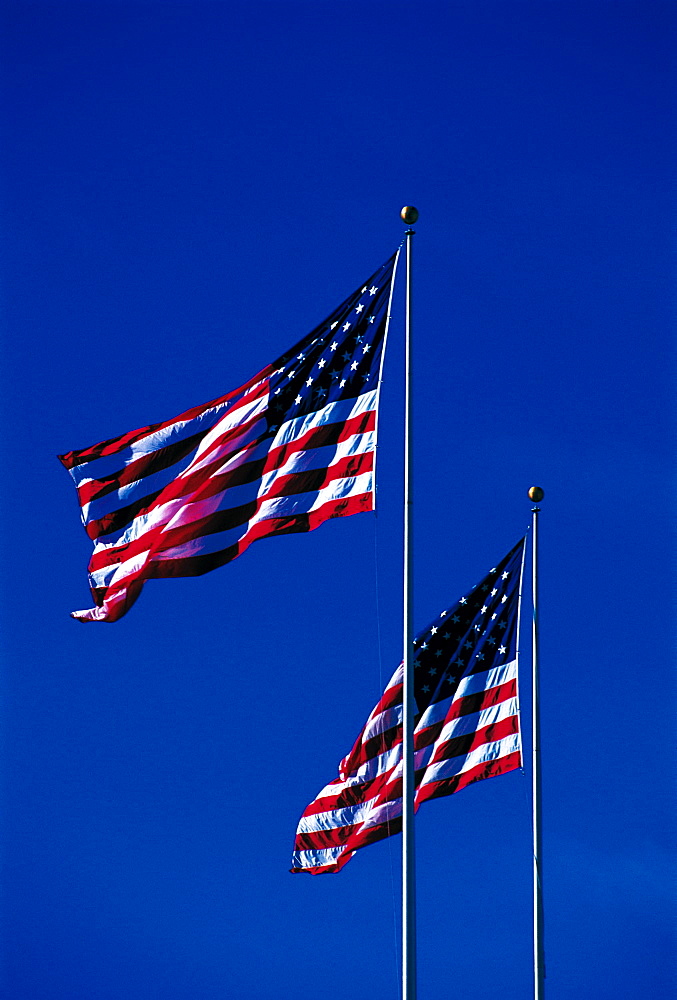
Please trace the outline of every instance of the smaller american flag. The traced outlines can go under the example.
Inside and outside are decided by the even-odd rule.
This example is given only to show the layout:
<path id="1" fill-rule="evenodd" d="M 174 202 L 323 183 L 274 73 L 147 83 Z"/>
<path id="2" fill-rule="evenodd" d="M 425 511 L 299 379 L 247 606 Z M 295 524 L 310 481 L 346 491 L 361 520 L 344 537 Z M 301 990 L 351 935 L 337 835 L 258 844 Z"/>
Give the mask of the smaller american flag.
<path id="1" fill-rule="evenodd" d="M 521 767 L 517 674 L 517 636 L 525 537 L 456 605 L 442 612 L 415 640 L 414 679 L 417 710 L 414 736 L 415 808 L 428 799 L 449 795 L 472 783 Z M 401 831 L 402 805 L 402 696 L 403 668 L 400 664 L 347 757 L 339 764 L 339 777 L 326 786 L 304 812 L 297 830 L 291 871 L 315 874 L 339 871 L 359 848 Z"/>
<path id="2" fill-rule="evenodd" d="M 377 406 L 397 252 L 310 334 L 236 390 L 179 416 L 59 457 L 76 484 L 85 530 L 95 544 L 88 571 L 95 608 L 71 613 L 78 620 L 115 622 L 129 610 L 148 579 L 200 575 L 233 560 L 258 538 L 313 530 L 326 520 L 373 509 Z"/>

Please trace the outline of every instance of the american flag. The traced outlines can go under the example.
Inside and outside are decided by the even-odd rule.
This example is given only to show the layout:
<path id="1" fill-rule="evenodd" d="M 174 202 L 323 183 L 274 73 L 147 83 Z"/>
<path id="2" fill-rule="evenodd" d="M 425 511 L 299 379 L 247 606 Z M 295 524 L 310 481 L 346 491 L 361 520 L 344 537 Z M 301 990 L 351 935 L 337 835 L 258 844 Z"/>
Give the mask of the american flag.
<path id="1" fill-rule="evenodd" d="M 504 773 L 521 766 L 517 680 L 517 634 L 525 537 L 456 605 L 442 612 L 415 640 L 414 680 L 417 711 L 414 736 L 415 808 L 428 799 L 449 795 L 476 781 Z M 324 787 L 303 814 L 297 830 L 291 871 L 315 874 L 339 871 L 358 849 L 400 831 L 402 808 L 402 700 L 403 666 L 399 665 L 350 752 L 339 764 L 339 777 Z"/>
<path id="2" fill-rule="evenodd" d="M 173 418 L 59 457 L 75 481 L 86 531 L 95 544 L 88 571 L 95 608 L 71 613 L 79 620 L 113 622 L 123 616 L 135 601 L 147 579 L 201 575 L 238 557 L 254 540 L 272 535 L 313 530 L 326 520 L 373 509 L 377 403 L 397 252 L 309 335 L 235 391 Z"/>

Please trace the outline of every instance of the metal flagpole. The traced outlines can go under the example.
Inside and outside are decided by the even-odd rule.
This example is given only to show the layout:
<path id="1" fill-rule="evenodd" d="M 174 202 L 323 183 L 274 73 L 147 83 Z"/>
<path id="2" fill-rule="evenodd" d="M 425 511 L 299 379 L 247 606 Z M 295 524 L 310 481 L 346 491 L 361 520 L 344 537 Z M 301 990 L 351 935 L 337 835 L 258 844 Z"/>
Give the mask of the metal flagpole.
<path id="1" fill-rule="evenodd" d="M 532 589 L 533 611 L 532 638 L 532 795 L 533 817 L 533 936 L 534 958 L 534 1000 L 544 1000 L 544 989 L 545 971 L 543 937 L 543 904 L 541 798 L 540 723 L 538 664 L 539 640 L 538 623 L 538 516 L 541 509 L 536 505 L 532 510 Z M 544 493 L 540 487 L 530 487 L 529 498 L 537 503 L 543 499 Z"/>
<path id="2" fill-rule="evenodd" d="M 412 321 L 412 242 L 414 231 L 411 227 L 418 219 L 418 212 L 413 206 L 407 206 L 401 210 L 401 219 L 410 226 L 405 233 L 407 241 L 405 359 L 405 446 L 404 469 L 404 589 L 403 612 L 403 733 L 402 750 L 403 760 L 402 845 L 402 942 L 403 946 L 402 975 L 402 1000 L 416 1000 L 416 945 L 414 825 L 414 733 L 415 705 L 413 667 L 412 558 L 413 497 L 412 490 L 411 376 L 412 360 L 411 343 Z"/>

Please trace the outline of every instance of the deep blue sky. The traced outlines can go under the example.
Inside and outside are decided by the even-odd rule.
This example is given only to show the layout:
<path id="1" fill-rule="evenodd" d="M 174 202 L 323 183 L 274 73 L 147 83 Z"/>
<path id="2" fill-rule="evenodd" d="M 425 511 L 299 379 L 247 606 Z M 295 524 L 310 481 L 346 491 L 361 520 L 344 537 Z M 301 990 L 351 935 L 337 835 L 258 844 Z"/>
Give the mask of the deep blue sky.
<path id="1" fill-rule="evenodd" d="M 127 618 L 112 626 L 76 624 L 67 613 L 89 605 L 85 569 L 90 550 L 69 478 L 54 456 L 173 415 L 232 389 L 306 333 L 391 254 L 402 238 L 401 205 L 417 204 L 415 332 L 416 628 L 472 586 L 514 543 L 529 523 L 528 485 L 543 485 L 541 596 L 547 1000 L 669 999 L 674 991 L 674 842 L 673 337 L 674 7 L 666 2 L 470 2 L 6 3 L 2 14 L 2 322 L 4 335 L 2 772 L 4 881 L 2 995 L 12 1000 L 269 1000 L 342 993 L 354 1000 L 391 1000 L 398 993 L 399 838 L 364 849 L 339 875 L 313 878 L 287 874 L 295 824 L 306 803 L 331 779 L 399 658 L 403 283 L 396 293 L 384 384 L 378 516 L 362 515 L 256 545 L 235 563 L 199 579 L 151 582 Z M 417 819 L 421 998 L 524 1000 L 531 981 L 529 768 L 424 806 Z"/>

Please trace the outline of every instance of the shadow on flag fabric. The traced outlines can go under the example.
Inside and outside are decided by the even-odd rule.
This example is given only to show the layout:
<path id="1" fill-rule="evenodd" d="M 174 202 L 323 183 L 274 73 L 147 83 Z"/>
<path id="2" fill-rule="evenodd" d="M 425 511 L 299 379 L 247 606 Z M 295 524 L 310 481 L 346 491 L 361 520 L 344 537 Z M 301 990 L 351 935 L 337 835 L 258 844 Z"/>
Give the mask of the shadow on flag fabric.
<path id="1" fill-rule="evenodd" d="M 526 535 L 490 573 L 455 605 L 445 611 L 415 639 L 414 679 L 417 710 L 414 741 L 415 771 L 415 808 L 428 799 L 449 795 L 475 782 L 521 767 L 517 673 L 517 636 Z M 339 764 L 339 777 L 324 787 L 303 814 L 297 830 L 291 871 L 315 874 L 339 871 L 359 848 L 401 831 L 402 797 L 402 699 L 403 665 L 399 665 L 348 756 Z"/>
<path id="2" fill-rule="evenodd" d="M 397 252 L 309 335 L 235 391 L 173 418 L 58 457 L 75 481 L 86 531 L 95 544 L 89 567 L 89 582 L 96 607 L 71 614 L 81 621 L 115 622 L 129 610 L 148 579 L 201 575 L 236 558 L 257 538 L 314 530 L 327 519 L 373 510 L 377 404 Z"/>

